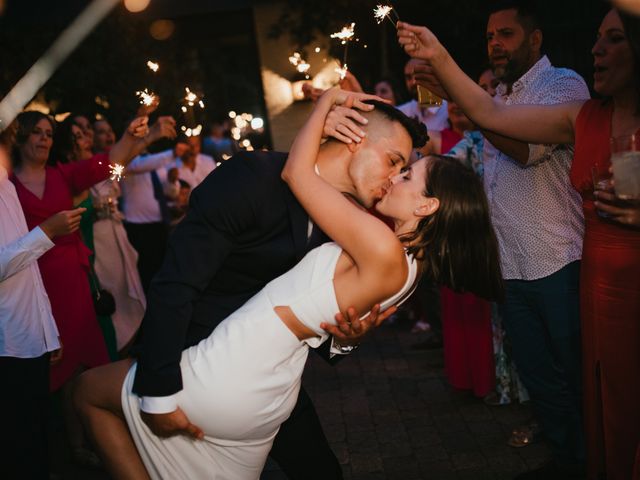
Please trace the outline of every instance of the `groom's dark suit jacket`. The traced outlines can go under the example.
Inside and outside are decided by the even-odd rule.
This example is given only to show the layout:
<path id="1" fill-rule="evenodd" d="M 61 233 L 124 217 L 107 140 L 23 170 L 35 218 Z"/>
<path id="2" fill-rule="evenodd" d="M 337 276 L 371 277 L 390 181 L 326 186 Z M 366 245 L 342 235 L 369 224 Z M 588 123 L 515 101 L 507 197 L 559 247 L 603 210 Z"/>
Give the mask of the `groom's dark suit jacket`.
<path id="1" fill-rule="evenodd" d="M 192 192 L 188 214 L 172 234 L 162 268 L 152 281 L 147 300 L 147 309 L 142 325 L 142 341 L 136 352 L 138 364 L 133 390 L 136 394 L 148 396 L 167 396 L 182 389 L 179 361 L 184 348 L 195 344 L 207 336 L 223 319 L 236 310 L 267 283 L 294 266 L 312 246 L 307 243 L 308 217 L 280 176 L 287 154 L 271 152 L 243 152 L 224 162 Z M 329 342 L 325 342 L 325 354 L 328 358 Z"/>

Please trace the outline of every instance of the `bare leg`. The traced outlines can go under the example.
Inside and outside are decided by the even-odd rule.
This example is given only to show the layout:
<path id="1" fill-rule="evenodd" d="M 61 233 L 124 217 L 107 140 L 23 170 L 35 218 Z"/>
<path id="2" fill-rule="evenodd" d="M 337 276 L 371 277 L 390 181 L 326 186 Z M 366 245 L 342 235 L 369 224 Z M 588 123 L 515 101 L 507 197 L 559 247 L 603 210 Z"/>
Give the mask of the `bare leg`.
<path id="1" fill-rule="evenodd" d="M 139 455 L 129 431 L 122 411 L 121 398 L 121 390 L 126 375 L 133 361 L 128 359 L 89 370 L 79 377 L 74 394 L 74 402 L 78 413 L 82 420 L 87 432 L 93 441 L 106 468 L 113 478 L 118 480 L 149 479 L 149 476 Z"/>

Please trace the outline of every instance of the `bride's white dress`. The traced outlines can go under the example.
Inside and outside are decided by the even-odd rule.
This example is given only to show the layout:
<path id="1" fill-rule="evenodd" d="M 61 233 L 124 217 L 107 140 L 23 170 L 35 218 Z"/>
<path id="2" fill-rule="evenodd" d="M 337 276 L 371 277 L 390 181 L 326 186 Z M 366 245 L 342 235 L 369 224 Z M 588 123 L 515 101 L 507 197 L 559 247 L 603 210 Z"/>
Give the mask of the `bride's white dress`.
<path id="1" fill-rule="evenodd" d="M 205 440 L 193 440 L 185 436 L 159 438 L 152 433 L 140 418 L 139 397 L 131 392 L 136 365 L 132 366 L 123 384 L 122 405 L 128 425 L 138 450 L 152 479 L 186 480 L 215 479 L 235 480 L 258 479 L 279 427 L 289 416 L 296 402 L 309 347 L 315 348 L 329 337 L 319 326 L 322 322 L 335 323 L 334 316 L 339 310 L 333 283 L 335 268 L 342 250 L 336 243 L 326 243 L 312 250 L 292 269 L 269 283 L 245 304 L 216 327 L 210 336 L 183 352 L 181 362 L 183 389 L 178 395 L 178 404 L 190 420 L 205 431 Z M 289 306 L 300 321 L 317 333 L 317 337 L 300 341 L 274 312 L 274 306 Z M 413 257 L 407 256 L 409 273 L 403 289 L 380 306 L 384 309 L 403 300 L 414 286 L 418 267 Z"/>

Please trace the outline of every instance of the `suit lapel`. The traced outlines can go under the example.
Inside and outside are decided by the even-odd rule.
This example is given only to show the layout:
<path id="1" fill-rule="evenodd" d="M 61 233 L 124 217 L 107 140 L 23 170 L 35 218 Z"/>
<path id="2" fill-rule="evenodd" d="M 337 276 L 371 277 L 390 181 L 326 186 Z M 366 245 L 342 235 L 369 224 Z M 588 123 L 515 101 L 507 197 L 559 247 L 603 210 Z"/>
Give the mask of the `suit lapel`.
<path id="1" fill-rule="evenodd" d="M 289 188 L 285 186 L 284 188 L 285 200 L 291 227 L 291 231 L 295 252 L 296 259 L 299 260 L 304 256 L 307 250 L 307 233 L 309 217 L 305 210 L 301 206 Z"/>

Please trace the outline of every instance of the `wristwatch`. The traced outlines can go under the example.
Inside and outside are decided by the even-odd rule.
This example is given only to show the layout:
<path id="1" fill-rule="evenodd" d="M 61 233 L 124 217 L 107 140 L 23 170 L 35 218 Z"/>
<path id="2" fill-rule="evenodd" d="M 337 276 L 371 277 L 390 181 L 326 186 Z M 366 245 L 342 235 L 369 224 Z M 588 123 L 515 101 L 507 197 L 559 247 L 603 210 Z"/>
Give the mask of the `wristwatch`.
<path id="1" fill-rule="evenodd" d="M 334 346 L 337 347 L 341 354 L 348 354 L 352 352 L 357 349 L 359 345 L 342 345 L 334 342 Z"/>

